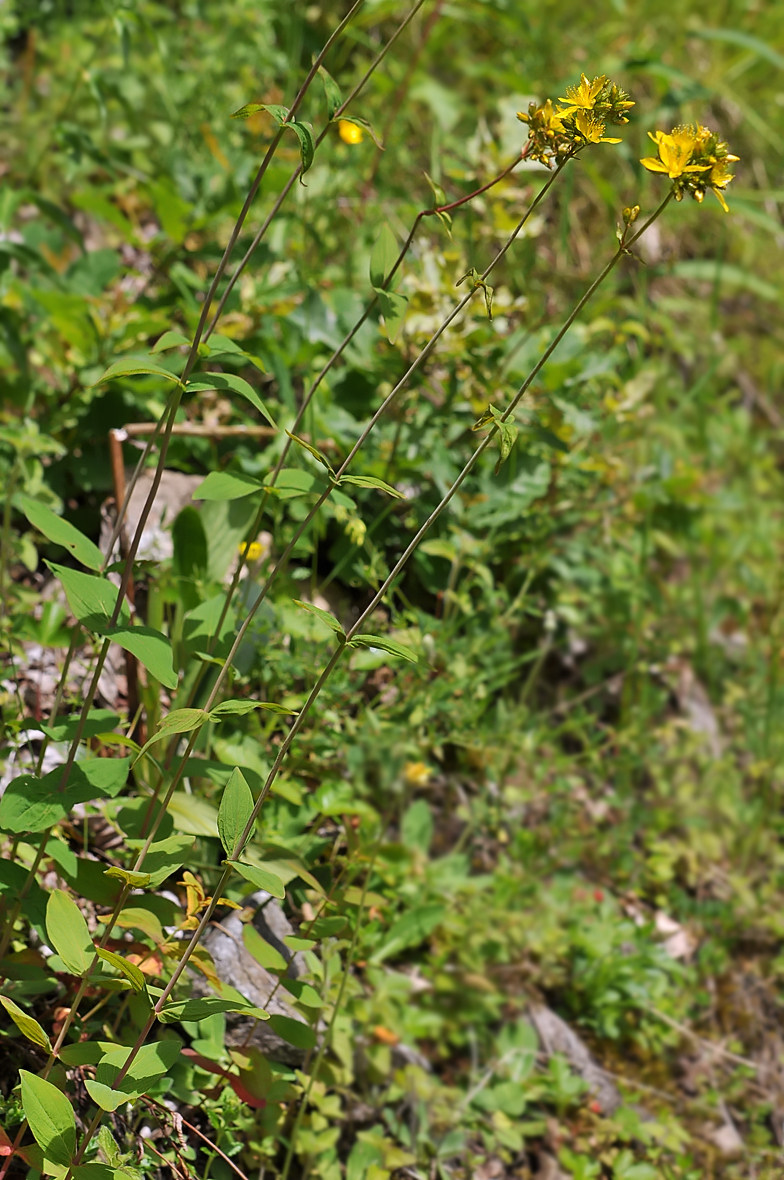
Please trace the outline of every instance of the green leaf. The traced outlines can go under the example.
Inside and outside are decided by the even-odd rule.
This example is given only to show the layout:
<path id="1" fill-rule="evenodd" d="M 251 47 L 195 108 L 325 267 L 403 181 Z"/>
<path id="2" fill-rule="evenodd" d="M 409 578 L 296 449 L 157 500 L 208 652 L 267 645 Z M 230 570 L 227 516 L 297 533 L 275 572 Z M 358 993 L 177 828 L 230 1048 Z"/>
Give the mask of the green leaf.
<path id="1" fill-rule="evenodd" d="M 62 584 L 72 613 L 88 630 L 101 635 L 108 627 L 116 604 L 118 593 L 117 587 L 106 578 L 90 575 L 47 561 L 49 567 Z M 122 624 L 127 625 L 130 621 L 130 615 L 127 603 L 123 602 L 119 618 Z"/>
<path id="2" fill-rule="evenodd" d="M 342 104 L 342 97 L 340 89 L 337 83 L 322 65 L 318 70 L 323 82 L 327 102 L 328 118 L 332 122 L 336 113 Z"/>
<path id="3" fill-rule="evenodd" d="M 383 491 L 395 498 L 402 499 L 406 498 L 397 489 L 388 484 L 384 481 L 375 477 L 345 475 L 339 480 L 339 485 L 348 484 L 366 488 L 372 488 Z"/>
<path id="4" fill-rule="evenodd" d="M 228 856 L 232 857 L 240 837 L 250 818 L 254 804 L 252 793 L 240 769 L 235 767 L 224 789 L 218 815 L 218 829 L 221 842 Z"/>
<path id="5" fill-rule="evenodd" d="M 227 373 L 201 373 L 188 382 L 187 388 L 188 392 L 211 390 L 231 391 L 239 394 L 250 402 L 268 421 L 272 427 L 276 428 L 275 421 L 256 391 L 246 380 L 235 374 Z"/>
<path id="6" fill-rule="evenodd" d="M 10 832 L 37 832 L 63 821 L 75 804 L 106 796 L 113 797 L 125 786 L 131 759 L 93 758 L 75 763 L 71 768 L 66 789 L 60 790 L 63 773 L 63 767 L 56 767 L 41 779 L 31 775 L 21 775 L 9 784 L 0 800 L 0 829 Z"/>
<path id="7" fill-rule="evenodd" d="M 223 999 L 216 997 L 207 997 L 199 999 L 191 999 L 166 1005 L 158 1015 L 158 1019 L 163 1023 L 173 1023 L 179 1021 L 190 1021 L 197 1022 L 208 1018 L 218 1013 L 238 1012 L 261 1019 L 268 1019 L 268 1014 L 262 1009 L 233 1000 Z"/>
<path id="8" fill-rule="evenodd" d="M 113 1112 L 131 1100 L 127 1094 L 121 1090 L 114 1090 L 109 1086 L 88 1078 L 84 1084 L 89 1095 L 100 1109 L 106 1112 Z"/>
<path id="9" fill-rule="evenodd" d="M 204 710 L 191 708 L 183 708 L 171 712 L 163 720 L 157 732 L 145 744 L 137 757 L 136 761 L 154 744 L 177 734 L 190 732 L 198 728 L 209 720 L 209 713 Z"/>
<path id="10" fill-rule="evenodd" d="M 305 1050 L 314 1048 L 316 1044 L 316 1034 L 310 1026 L 293 1018 L 280 1015 L 272 1015 L 269 1021 L 270 1028 L 286 1042 L 298 1048 Z"/>
<path id="11" fill-rule="evenodd" d="M 322 494 L 329 485 L 323 478 L 305 470 L 297 468 L 284 468 L 280 472 L 274 484 L 265 484 L 265 489 L 282 499 L 290 499 L 300 495 L 312 493 Z"/>
<path id="12" fill-rule="evenodd" d="M 226 700 L 215 707 L 210 711 L 210 720 L 218 720 L 225 716 L 236 715 L 245 715 L 256 709 L 260 709 L 284 715 L 296 715 L 296 711 L 272 702 L 253 701 L 246 699 Z"/>
<path id="13" fill-rule="evenodd" d="M 70 1165 L 76 1149 L 76 1125 L 74 1113 L 66 1096 L 53 1084 L 25 1070 L 20 1070 L 22 1105 L 33 1136 L 47 1159 L 66 1168 Z"/>
<path id="14" fill-rule="evenodd" d="M 193 835 L 176 834 L 153 843 L 147 853 L 144 864 L 150 875 L 150 887 L 154 889 L 159 887 L 167 878 L 184 864 L 188 853 L 192 851 L 194 843 Z"/>
<path id="15" fill-rule="evenodd" d="M 393 656 L 417 663 L 419 659 L 411 649 L 385 636 L 365 634 L 354 636 L 349 645 L 380 649 Z"/>
<path id="16" fill-rule="evenodd" d="M 383 944 L 372 956 L 372 964 L 377 964 L 407 948 L 418 945 L 426 939 L 446 915 L 445 906 L 437 904 L 429 904 L 416 907 L 406 913 L 392 925 Z"/>
<path id="17" fill-rule="evenodd" d="M 151 350 L 153 354 L 165 351 L 169 349 L 185 345 L 190 345 L 191 341 L 182 333 L 168 329 L 158 340 Z"/>
<path id="18" fill-rule="evenodd" d="M 399 250 L 396 238 L 389 225 L 385 222 L 371 252 L 369 272 L 371 285 L 377 290 L 384 288 L 386 283 L 399 255 Z"/>
<path id="19" fill-rule="evenodd" d="M 401 327 L 404 321 L 408 302 L 407 297 L 395 292 L 384 291 L 377 288 L 376 290 L 381 311 L 384 316 L 385 330 L 390 343 L 394 344 Z"/>
<path id="20" fill-rule="evenodd" d="M 114 923 L 123 929 L 136 929 L 140 931 L 158 945 L 164 942 L 165 938 L 160 920 L 152 912 L 140 907 L 129 907 L 122 910 Z"/>
<path id="21" fill-rule="evenodd" d="M 102 948 L 97 948 L 97 952 L 101 960 L 106 962 L 120 972 L 131 984 L 134 991 L 140 993 L 144 990 L 146 985 L 144 975 L 136 965 L 130 963 L 119 954 Z"/>
<path id="22" fill-rule="evenodd" d="M 318 617 L 336 634 L 340 637 L 342 642 L 345 642 L 346 636 L 344 630 L 336 618 L 329 612 L 310 603 L 294 599 L 294 604 Z"/>
<path id="23" fill-rule="evenodd" d="M 131 888 L 143 888 L 149 886 L 150 882 L 150 874 L 145 872 L 134 872 L 117 866 L 113 866 L 104 871 L 104 875 L 116 879 L 121 880 Z"/>
<path id="24" fill-rule="evenodd" d="M 305 938 L 294 935 L 285 935 L 283 939 L 284 944 L 295 953 L 301 951 L 312 950 L 316 944 L 313 939 Z"/>
<path id="25" fill-rule="evenodd" d="M 310 985 L 301 980 L 297 979 L 284 978 L 280 981 L 283 988 L 296 998 L 298 1002 L 306 1007 L 317 1009 L 324 1006 L 324 1002 L 318 992 Z"/>
<path id="26" fill-rule="evenodd" d="M 132 653 L 155 679 L 166 688 L 173 690 L 177 688 L 179 681 L 173 667 L 173 654 L 169 639 L 159 631 L 147 626 L 109 627 L 102 633 L 124 649 Z"/>
<path id="27" fill-rule="evenodd" d="M 251 923 L 246 923 L 243 928 L 242 938 L 245 947 L 254 959 L 267 970 L 285 972 L 288 968 L 288 962 L 280 952 L 263 938 Z"/>
<path id="28" fill-rule="evenodd" d="M 317 448 L 299 436 L 294 434 L 290 431 L 286 431 L 289 438 L 305 449 L 334 477 L 334 471 L 330 462 Z"/>
<path id="29" fill-rule="evenodd" d="M 144 356 L 132 356 L 134 357 L 123 358 L 113 363 L 93 385 L 98 385 L 112 379 L 137 375 L 152 375 L 161 377 L 178 385 L 182 384 L 176 374 Z"/>
<path id="30" fill-rule="evenodd" d="M 68 894 L 56 888 L 49 896 L 46 912 L 46 928 L 49 941 L 71 974 L 82 975 L 91 968 L 95 955 L 95 949 L 85 920 L 80 910 Z"/>
<path id="31" fill-rule="evenodd" d="M 180 1056 L 182 1044 L 178 1037 L 145 1044 L 135 1055 L 133 1048 L 126 1046 L 115 1047 L 103 1056 L 96 1071 L 96 1081 L 106 1087 L 113 1087 L 120 1072 L 130 1059 L 127 1073 L 115 1091 L 124 1094 L 126 1101 L 137 1098 L 148 1091 L 160 1078 L 171 1071 Z"/>
<path id="32" fill-rule="evenodd" d="M 16 497 L 28 521 L 48 539 L 66 549 L 83 565 L 90 569 L 99 570 L 103 563 L 103 555 L 96 545 L 72 525 L 55 514 L 48 506 L 25 495 Z"/>
<path id="33" fill-rule="evenodd" d="M 287 107 L 275 104 L 250 103 L 245 105 L 231 115 L 232 119 L 246 119 L 252 115 L 260 111 L 265 111 L 273 116 L 273 117 L 281 126 L 285 121 L 289 112 Z"/>
<path id="34" fill-rule="evenodd" d="M 308 928 L 310 934 L 317 940 L 326 937 L 333 937 L 342 932 L 347 927 L 347 919 L 343 916 L 330 916 L 316 919 Z"/>
<path id="35" fill-rule="evenodd" d="M 8 997 L 0 995 L 0 1003 L 4 1008 L 22 1034 L 34 1044 L 51 1053 L 52 1047 L 48 1036 L 40 1024 L 36 1020 L 21 1009 Z"/>
<path id="36" fill-rule="evenodd" d="M 248 881 L 257 889 L 263 890 L 280 899 L 285 898 L 285 889 L 279 877 L 265 869 L 247 865 L 235 860 L 229 860 L 225 863 L 230 864 L 242 877 Z"/>
<path id="37" fill-rule="evenodd" d="M 286 124 L 286 127 L 294 131 L 299 140 L 300 146 L 301 170 L 300 179 L 312 166 L 315 150 L 315 146 L 311 127 L 305 123 L 294 120 Z"/>
<path id="38" fill-rule="evenodd" d="M 84 740 L 112 731 L 120 722 L 120 717 L 111 709 L 91 709 L 88 713 L 82 732 L 82 739 Z M 71 741 L 75 736 L 79 721 L 79 712 L 69 715 L 60 715 L 50 720 L 49 724 L 35 723 L 35 727 L 40 729 L 55 742 Z"/>
<path id="39" fill-rule="evenodd" d="M 368 134 L 378 149 L 384 151 L 384 146 L 382 140 L 368 120 L 354 115 L 350 115 L 343 113 L 340 117 L 340 121 L 344 121 L 360 128 Z"/>
<path id="40" fill-rule="evenodd" d="M 264 485 L 260 480 L 237 471 L 212 471 L 195 490 L 192 494 L 193 500 L 205 500 L 228 501 L 244 498 L 262 489 Z"/>

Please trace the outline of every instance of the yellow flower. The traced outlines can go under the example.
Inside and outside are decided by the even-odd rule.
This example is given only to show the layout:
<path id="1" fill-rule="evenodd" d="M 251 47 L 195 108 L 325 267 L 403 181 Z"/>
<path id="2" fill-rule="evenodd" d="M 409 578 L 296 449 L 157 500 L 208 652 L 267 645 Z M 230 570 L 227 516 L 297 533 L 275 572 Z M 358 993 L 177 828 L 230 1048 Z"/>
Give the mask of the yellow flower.
<path id="1" fill-rule="evenodd" d="M 654 133 L 648 132 L 649 136 L 657 145 L 659 152 L 659 158 L 649 157 L 641 159 L 643 166 L 650 171 L 664 173 L 671 179 L 676 179 L 687 173 L 697 173 L 709 170 L 710 165 L 689 164 L 698 142 L 698 132 L 692 127 L 674 128 L 671 134 L 658 131 Z"/>
<path id="2" fill-rule="evenodd" d="M 580 134 L 590 143 L 607 143 L 616 144 L 622 142 L 619 138 L 609 138 L 602 136 L 606 126 L 603 120 L 589 113 L 585 110 L 579 110 L 574 118 L 575 125 Z"/>
<path id="3" fill-rule="evenodd" d="M 719 160 L 712 166 L 708 181 L 714 193 L 726 213 L 730 211 L 722 190 L 732 181 L 734 174 L 730 172 L 729 167 L 730 162 L 735 162 L 740 158 L 733 155 L 729 155 Z"/>
<path id="4" fill-rule="evenodd" d="M 356 145 L 362 142 L 364 138 L 364 133 L 361 127 L 346 120 L 339 120 L 338 127 L 340 138 L 347 144 L 352 145 Z"/>
<path id="5" fill-rule="evenodd" d="M 404 778 L 408 786 L 422 787 L 426 786 L 430 779 L 432 772 L 430 768 L 422 762 L 406 763 L 404 770 Z"/>
<path id="6" fill-rule="evenodd" d="M 257 542 L 252 542 L 247 544 L 240 544 L 238 547 L 239 551 L 245 558 L 248 563 L 254 563 L 261 557 L 263 550 L 262 545 Z"/>
<path id="7" fill-rule="evenodd" d="M 560 111 L 560 115 L 566 115 L 578 110 L 592 110 L 598 97 L 608 80 L 604 75 L 596 77 L 590 83 L 583 72 L 580 83 L 566 88 L 566 98 L 559 98 L 559 102 L 567 103 L 567 109 Z"/>

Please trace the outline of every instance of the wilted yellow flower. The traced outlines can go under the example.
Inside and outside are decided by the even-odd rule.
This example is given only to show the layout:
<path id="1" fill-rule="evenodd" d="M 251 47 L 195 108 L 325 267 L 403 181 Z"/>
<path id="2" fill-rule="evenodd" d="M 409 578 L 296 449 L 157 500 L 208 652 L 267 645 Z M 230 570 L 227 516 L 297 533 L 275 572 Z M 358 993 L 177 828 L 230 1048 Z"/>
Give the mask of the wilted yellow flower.
<path id="1" fill-rule="evenodd" d="M 647 170 L 667 175 L 673 182 L 673 192 L 677 200 L 681 200 L 686 193 L 690 193 L 694 199 L 701 203 L 707 190 L 712 190 L 725 211 L 729 211 L 723 191 L 734 177 L 729 168 L 730 163 L 737 161 L 738 157 L 730 154 L 726 143 L 719 140 L 718 135 L 703 125 L 675 127 L 669 134 L 661 131 L 649 132 L 649 136 L 658 147 L 659 157 L 646 157 L 640 161 Z"/>
<path id="2" fill-rule="evenodd" d="M 622 142 L 619 138 L 604 137 L 605 124 L 603 120 L 589 113 L 585 110 L 579 110 L 574 117 L 574 124 L 578 132 L 588 143 L 607 143 L 616 144 Z"/>
<path id="3" fill-rule="evenodd" d="M 583 72 L 579 84 L 566 87 L 566 98 L 559 98 L 559 102 L 567 104 L 565 108 L 558 113 L 563 116 L 570 114 L 578 110 L 587 111 L 593 110 L 597 99 L 608 81 L 607 77 L 603 75 L 594 78 L 590 83 Z"/>
<path id="4" fill-rule="evenodd" d="M 349 539 L 355 546 L 359 547 L 363 545 L 367 531 L 367 527 L 363 521 L 358 517 L 350 517 L 345 525 L 345 532 Z"/>
<path id="5" fill-rule="evenodd" d="M 406 784 L 413 787 L 422 787 L 426 786 L 430 779 L 432 771 L 425 763 L 421 762 L 406 763 L 404 770 L 404 776 Z"/>
<path id="6" fill-rule="evenodd" d="M 346 120 L 339 120 L 338 127 L 340 138 L 347 144 L 352 145 L 356 145 L 362 142 L 364 138 L 364 133 L 361 127 Z"/>

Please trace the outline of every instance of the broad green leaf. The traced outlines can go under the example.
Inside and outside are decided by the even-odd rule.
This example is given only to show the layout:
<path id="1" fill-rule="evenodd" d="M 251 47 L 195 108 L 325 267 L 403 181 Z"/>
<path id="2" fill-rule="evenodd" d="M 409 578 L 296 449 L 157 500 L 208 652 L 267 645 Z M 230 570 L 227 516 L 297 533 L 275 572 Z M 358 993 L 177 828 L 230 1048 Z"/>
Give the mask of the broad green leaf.
<path id="1" fill-rule="evenodd" d="M 106 1053 L 115 1049 L 117 1044 L 107 1041 L 86 1041 L 64 1045 L 59 1054 L 60 1060 L 69 1067 L 97 1064 Z"/>
<path id="2" fill-rule="evenodd" d="M 327 937 L 333 937 L 345 930 L 347 923 L 347 919 L 342 916 L 320 917 L 307 926 L 307 930 L 316 940 Z"/>
<path id="3" fill-rule="evenodd" d="M 144 1045 L 132 1059 L 125 1077 L 118 1088 L 127 1096 L 138 1097 L 149 1089 L 159 1079 L 172 1069 L 181 1054 L 182 1044 L 178 1037 L 154 1042 Z M 133 1054 L 133 1049 L 127 1046 L 115 1047 L 102 1058 L 96 1071 L 96 1080 L 103 1085 L 112 1086 L 119 1072 Z"/>
<path id="4" fill-rule="evenodd" d="M 257 889 L 263 890 L 280 899 L 285 898 L 285 890 L 280 878 L 273 873 L 265 869 L 247 865 L 235 860 L 228 860 L 227 863 L 231 865 L 237 872 Z"/>
<path id="5" fill-rule="evenodd" d="M 76 1149 L 76 1124 L 73 1110 L 66 1096 L 53 1084 L 25 1070 L 20 1070 L 22 1105 L 33 1136 L 48 1160 L 65 1167 L 69 1167 Z"/>
<path id="6" fill-rule="evenodd" d="M 322 65 L 318 71 L 322 79 L 326 96 L 328 113 L 328 120 L 333 120 L 337 111 L 342 104 L 342 97 L 340 89 L 337 83 Z"/>
<path id="7" fill-rule="evenodd" d="M 294 599 L 294 604 L 318 617 L 336 634 L 345 642 L 346 636 L 342 627 L 336 618 L 329 612 L 310 603 Z"/>
<path id="8" fill-rule="evenodd" d="M 56 767 L 41 779 L 31 775 L 23 775 L 9 783 L 0 801 L 0 829 L 10 832 L 37 832 L 63 821 L 74 805 L 101 797 L 113 797 L 125 787 L 131 759 L 91 758 L 76 762 L 71 768 L 65 791 L 60 790 L 64 768 Z"/>
<path id="9" fill-rule="evenodd" d="M 110 709 L 91 709 L 88 713 L 82 732 L 83 740 L 107 733 L 120 724 L 120 717 Z M 49 724 L 35 723 L 35 727 L 40 729 L 54 742 L 71 741 L 75 735 L 79 721 L 79 712 L 69 715 L 60 715 L 50 720 Z"/>
<path id="10" fill-rule="evenodd" d="M 117 587 L 106 578 L 86 574 L 51 562 L 46 562 L 49 567 L 62 584 L 72 613 L 89 630 L 101 635 L 109 626 L 117 599 L 118 592 Z M 126 626 L 131 619 L 127 603 L 123 602 L 118 621 Z"/>
<path id="11" fill-rule="evenodd" d="M 288 968 L 288 962 L 280 952 L 263 938 L 251 923 L 246 923 L 243 928 L 242 936 L 245 947 L 254 959 L 267 970 L 285 972 Z"/>
<path id="12" fill-rule="evenodd" d="M 226 700 L 215 707 L 210 711 L 210 720 L 217 720 L 225 716 L 236 715 L 245 715 L 256 709 L 260 709 L 284 715 L 295 715 L 296 711 L 272 702 L 255 701 L 244 699 Z"/>
<path id="13" fill-rule="evenodd" d="M 286 946 L 295 953 L 302 951 L 312 950 L 316 944 L 313 939 L 306 938 L 295 935 L 285 935 L 283 941 Z"/>
<path id="14" fill-rule="evenodd" d="M 163 1023 L 173 1023 L 179 1021 L 189 1021 L 198 1022 L 218 1013 L 237 1012 L 260 1019 L 269 1019 L 268 1014 L 263 1010 L 248 1004 L 243 1004 L 236 1000 L 223 999 L 216 997 L 206 997 L 199 999 L 191 999 L 166 1005 L 158 1015 L 158 1019 Z"/>
<path id="15" fill-rule="evenodd" d="M 255 389 L 244 379 L 235 374 L 227 373 L 200 373 L 188 382 L 188 391 L 222 390 L 238 393 L 258 409 L 268 421 L 272 427 L 276 427 L 275 421 Z"/>
<path id="16" fill-rule="evenodd" d="M 383 944 L 372 956 L 372 963 L 377 964 L 409 947 L 418 945 L 425 940 L 440 923 L 446 915 L 445 907 L 438 904 L 428 904 L 412 908 L 395 922 L 389 930 Z"/>
<path id="17" fill-rule="evenodd" d="M 280 1015 L 272 1015 L 269 1021 L 269 1027 L 286 1042 L 298 1048 L 305 1050 L 314 1048 L 316 1044 L 316 1034 L 310 1026 L 293 1018 Z"/>
<path id="18" fill-rule="evenodd" d="M 312 130 L 309 124 L 295 120 L 287 123 L 286 127 L 294 131 L 300 142 L 301 176 L 305 174 L 311 167 L 314 159 L 315 147 Z"/>
<path id="19" fill-rule="evenodd" d="M 378 297 L 381 311 L 384 316 L 385 330 L 390 343 L 394 344 L 405 317 L 408 302 L 407 297 L 395 292 L 381 290 L 376 287 L 376 293 Z"/>
<path id="20" fill-rule="evenodd" d="M 282 499 L 294 498 L 299 495 L 314 493 L 322 494 L 329 486 L 326 481 L 313 473 L 297 468 L 284 468 L 280 472 L 274 484 L 265 484 L 266 490 L 270 491 Z"/>
<path id="21" fill-rule="evenodd" d="M 296 120 L 290 120 L 288 108 L 275 104 L 248 103 L 233 114 L 232 119 L 247 118 L 251 115 L 260 111 L 266 111 L 277 121 L 280 126 L 294 131 L 300 141 L 301 173 L 306 173 L 312 164 L 314 153 L 314 144 L 311 127 Z"/>
<path id="22" fill-rule="evenodd" d="M 50 895 L 46 911 L 46 928 L 49 941 L 71 974 L 82 975 L 91 968 L 96 952 L 85 920 L 80 910 L 68 894 L 56 888 Z"/>
<path id="23" fill-rule="evenodd" d="M 103 563 L 103 555 L 98 547 L 75 527 L 54 513 L 48 506 L 25 495 L 19 495 L 17 498 L 24 513 L 30 523 L 48 539 L 66 549 L 83 565 L 92 570 L 99 570 Z"/>
<path id="24" fill-rule="evenodd" d="M 140 907 L 129 907 L 122 910 L 116 919 L 115 924 L 124 929 L 136 929 L 147 935 L 157 946 L 165 941 L 165 936 L 160 921 L 156 915 L 149 911 Z"/>
<path id="25" fill-rule="evenodd" d="M 167 330 L 158 340 L 151 350 L 153 354 L 165 351 L 169 349 L 185 345 L 190 345 L 191 341 L 187 337 L 181 333 L 173 330 Z"/>
<path id="26" fill-rule="evenodd" d="M 324 1002 L 318 992 L 310 985 L 299 979 L 282 978 L 281 983 L 283 988 L 296 998 L 298 1002 L 306 1007 L 317 1009 L 323 1007 Z"/>
<path id="27" fill-rule="evenodd" d="M 353 637 L 350 642 L 351 646 L 358 646 L 381 649 L 391 655 L 414 663 L 418 662 L 418 657 L 411 649 L 385 636 L 361 634 Z"/>
<path id="28" fill-rule="evenodd" d="M 392 496 L 399 499 L 405 498 L 401 492 L 384 481 L 376 477 L 346 475 L 340 478 L 340 485 L 349 484 L 366 488 L 372 488 L 383 491 Z"/>
<path id="29" fill-rule="evenodd" d="M 178 385 L 182 384 L 176 374 L 144 356 L 134 356 L 121 359 L 113 363 L 94 384 L 97 385 L 112 379 L 137 375 L 152 375 L 161 377 Z"/>
<path id="30" fill-rule="evenodd" d="M 376 289 L 384 288 L 399 255 L 399 250 L 396 238 L 389 225 L 385 222 L 371 252 L 369 273 L 371 285 Z"/>
<path id="31" fill-rule="evenodd" d="M 9 997 L 0 995 L 0 1003 L 4 1008 L 22 1034 L 33 1043 L 51 1053 L 52 1047 L 48 1036 L 38 1021 L 18 1007 Z"/>
<path id="32" fill-rule="evenodd" d="M 264 487 L 262 481 L 240 472 L 232 471 L 219 472 L 215 471 L 209 473 L 202 483 L 196 488 L 192 495 L 193 500 L 212 500 L 223 501 L 240 499 L 260 490 Z"/>
<path id="33" fill-rule="evenodd" d="M 204 710 L 191 708 L 183 708 L 171 712 L 163 720 L 157 732 L 146 742 L 137 758 L 141 757 L 151 746 L 159 741 L 167 739 L 174 735 L 193 731 L 209 720 L 209 713 Z"/>
<path id="34" fill-rule="evenodd" d="M 136 872 L 116 866 L 112 866 L 104 871 L 104 875 L 116 879 L 121 880 L 131 888 L 144 888 L 150 885 L 150 874 L 145 872 Z"/>
<path id="35" fill-rule="evenodd" d="M 134 991 L 141 992 L 145 989 L 145 979 L 143 974 L 137 966 L 130 963 L 119 954 L 102 948 L 97 948 L 97 953 L 101 959 L 120 972 L 131 984 Z"/>
<path id="36" fill-rule="evenodd" d="M 235 768 L 226 785 L 222 797 L 218 815 L 218 829 L 221 842 L 228 856 L 232 857 L 240 837 L 246 826 L 253 810 L 254 803 L 251 791 L 239 768 Z"/>
<path id="37" fill-rule="evenodd" d="M 107 1112 L 114 1112 L 121 1106 L 131 1101 L 129 1095 L 122 1090 L 114 1090 L 109 1086 L 89 1078 L 85 1080 L 85 1087 L 90 1096 L 100 1109 Z"/>
<path id="38" fill-rule="evenodd" d="M 165 687 L 171 690 L 178 688 L 178 677 L 173 668 L 173 655 L 169 638 L 149 626 L 108 627 L 103 634 L 124 649 L 132 653 L 155 679 Z"/>
<path id="39" fill-rule="evenodd" d="M 187 854 L 193 849 L 194 840 L 192 835 L 170 835 L 165 839 L 155 842 L 151 845 L 144 862 L 144 866 L 150 875 L 150 888 L 157 888 L 173 873 L 185 863 Z"/>

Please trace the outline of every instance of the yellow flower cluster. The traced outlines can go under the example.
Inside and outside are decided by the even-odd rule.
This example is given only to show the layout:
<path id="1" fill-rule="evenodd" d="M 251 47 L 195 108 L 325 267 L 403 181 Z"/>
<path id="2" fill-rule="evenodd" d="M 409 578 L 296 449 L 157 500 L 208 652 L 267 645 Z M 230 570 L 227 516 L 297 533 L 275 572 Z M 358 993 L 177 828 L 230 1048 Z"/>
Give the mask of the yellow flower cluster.
<path id="1" fill-rule="evenodd" d="M 527 158 L 538 160 L 550 168 L 554 162 L 561 163 L 589 144 L 622 142 L 616 138 L 605 137 L 604 133 L 607 123 L 620 124 L 628 122 L 627 112 L 634 104 L 626 93 L 604 75 L 599 76 L 590 81 L 583 73 L 580 83 L 566 88 L 566 97 L 558 100 L 563 106 L 556 109 L 550 99 L 541 105 L 531 103 L 527 114 L 519 111 L 517 117 L 529 127 Z"/>
<path id="2" fill-rule="evenodd" d="M 701 203 L 708 188 L 715 194 L 726 213 L 729 209 L 723 191 L 734 177 L 729 165 L 740 158 L 730 153 L 726 142 L 720 141 L 717 134 L 700 125 L 686 125 L 673 128 L 669 134 L 661 131 L 648 134 L 658 148 L 658 157 L 646 157 L 640 161 L 647 170 L 667 175 L 673 183 L 673 192 L 677 200 L 682 200 L 687 193 Z"/>

